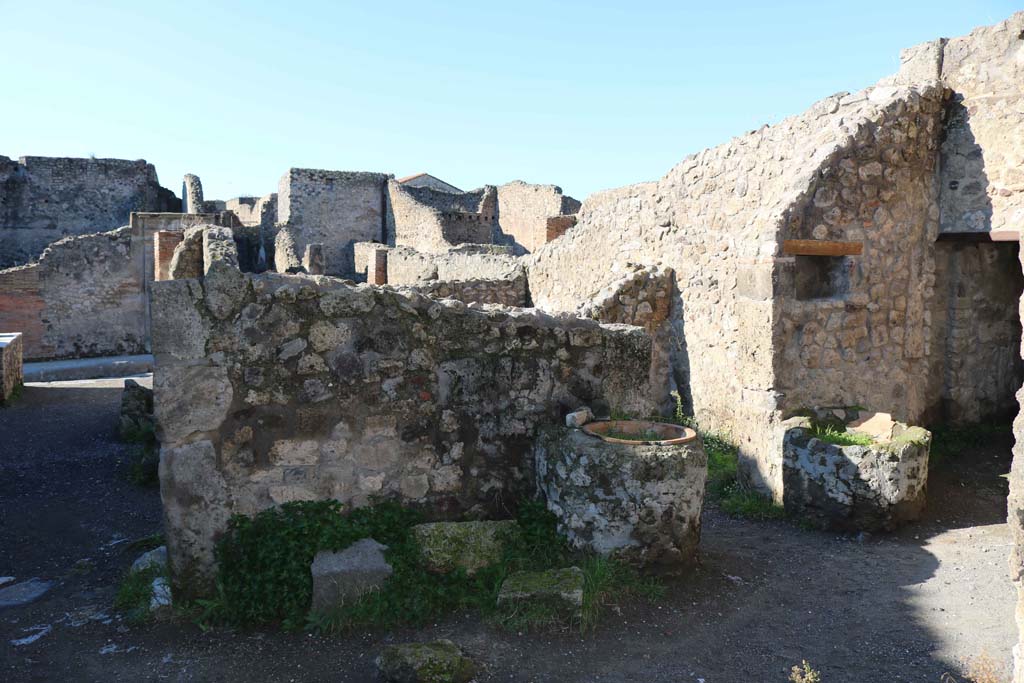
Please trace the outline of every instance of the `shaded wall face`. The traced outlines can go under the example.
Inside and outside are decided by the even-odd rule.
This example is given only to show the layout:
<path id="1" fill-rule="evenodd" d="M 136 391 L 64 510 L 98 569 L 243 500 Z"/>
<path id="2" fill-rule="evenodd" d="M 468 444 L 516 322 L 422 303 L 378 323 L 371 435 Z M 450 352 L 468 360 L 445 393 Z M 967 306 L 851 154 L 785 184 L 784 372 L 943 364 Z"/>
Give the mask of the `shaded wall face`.
<path id="1" fill-rule="evenodd" d="M 934 244 L 938 231 L 938 207 L 934 180 L 943 106 L 937 90 L 927 97 L 914 96 L 885 108 L 874 125 L 859 132 L 853 145 L 820 168 L 803 204 L 795 205 L 785 233 L 786 239 L 855 242 L 862 248 L 862 254 L 842 256 L 795 255 L 781 263 L 779 297 L 779 362 L 776 385 L 784 397 L 783 408 L 788 414 L 814 407 L 856 405 L 872 410 L 891 413 L 897 419 L 918 423 L 933 400 L 929 379 L 930 359 L 943 352 L 932 345 L 931 332 L 934 321 L 929 310 L 934 294 Z"/>
<path id="2" fill-rule="evenodd" d="M 405 296 L 386 289 L 350 287 L 332 279 L 268 274 L 226 280 L 237 295 L 230 307 L 211 305 L 210 293 L 219 291 L 227 270 L 207 267 L 206 281 L 180 280 L 153 284 L 156 418 L 161 439 L 161 484 L 169 548 L 176 577 L 211 578 L 213 542 L 232 513 L 250 514 L 287 500 L 334 499 L 361 506 L 372 496 L 397 498 L 439 517 L 499 509 L 532 492 L 529 446 L 539 425 L 559 422 L 566 410 L 598 401 L 640 413 L 647 410 L 646 371 L 650 361 L 650 341 L 639 328 L 610 327 L 583 320 L 560 320 L 530 312 L 476 311 L 456 302 L 441 303 L 419 295 Z M 209 583 L 183 586 L 195 591 Z"/>
<path id="3" fill-rule="evenodd" d="M 23 164 L 0 156 L 0 268 L 25 263 L 38 257 L 49 244 L 64 237 L 112 230 L 127 224 L 131 211 L 178 211 L 180 203 L 173 194 L 159 185 L 154 167 L 144 161 L 34 157 L 26 157 Z"/>
<path id="4" fill-rule="evenodd" d="M 1024 222 L 1024 113 L 1024 11 L 1000 24 L 977 29 L 968 35 L 945 41 L 942 51 L 941 74 L 943 84 L 953 91 L 947 127 L 947 136 L 942 148 L 941 196 L 942 200 L 942 231 L 947 232 L 1002 230 L 1021 230 Z"/>
<path id="5" fill-rule="evenodd" d="M 1024 364 L 1020 359 L 1021 325 L 1018 307 L 1024 284 L 1018 257 L 1018 243 L 972 243 L 938 242 L 936 246 L 936 305 L 932 313 L 933 324 L 941 334 L 934 345 L 937 354 L 941 354 L 941 403 L 936 408 L 934 418 L 943 422 L 972 423 L 993 419 L 1005 419 L 1018 411 L 1015 395 L 1024 380 Z"/>

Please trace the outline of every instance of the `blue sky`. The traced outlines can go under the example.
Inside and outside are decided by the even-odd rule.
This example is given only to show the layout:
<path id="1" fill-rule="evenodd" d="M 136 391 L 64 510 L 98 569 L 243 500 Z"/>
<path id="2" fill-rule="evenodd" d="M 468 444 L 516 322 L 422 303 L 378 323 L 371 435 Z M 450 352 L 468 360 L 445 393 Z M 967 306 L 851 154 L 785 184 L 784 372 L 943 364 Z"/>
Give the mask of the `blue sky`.
<path id="1" fill-rule="evenodd" d="M 276 191 L 278 179 L 289 166 L 380 171 L 404 175 L 426 170 L 465 189 L 517 179 L 556 184 L 581 199 L 595 190 L 658 178 L 686 155 L 795 113 L 835 91 L 859 89 L 896 70 L 900 48 L 1000 21 L 1022 7 L 1016 2 L 995 0 L 850 2 L 369 2 L 87 2 L 0 0 L 0 154 L 144 158 L 155 164 L 162 183 L 178 192 L 184 172 L 200 174 L 208 199 Z"/>

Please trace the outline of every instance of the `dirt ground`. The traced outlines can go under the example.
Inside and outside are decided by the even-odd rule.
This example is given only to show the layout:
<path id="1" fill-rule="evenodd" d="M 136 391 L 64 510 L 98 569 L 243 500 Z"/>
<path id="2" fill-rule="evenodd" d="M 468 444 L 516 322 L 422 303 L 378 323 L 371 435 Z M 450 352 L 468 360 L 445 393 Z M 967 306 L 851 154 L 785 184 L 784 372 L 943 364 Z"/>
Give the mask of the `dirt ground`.
<path id="1" fill-rule="evenodd" d="M 484 667 L 478 681 L 542 682 L 751 683 L 786 681 L 790 667 L 805 658 L 821 671 L 824 683 L 939 682 L 943 672 L 959 673 L 961 660 L 985 653 L 1009 671 L 1015 594 L 1008 577 L 1009 532 L 1006 523 L 1006 482 L 1012 439 L 1007 435 L 932 470 L 926 519 L 893 535 L 839 535 L 805 530 L 791 523 L 733 520 L 710 506 L 704 516 L 701 566 L 671 584 L 665 599 L 656 605 L 625 603 L 608 612 L 594 634 L 528 635 L 504 632 L 469 615 L 455 615 L 419 631 L 327 637 L 271 632 L 203 631 L 189 623 L 126 624 L 111 607 L 117 584 L 137 553 L 125 550 L 130 541 L 161 530 L 159 493 L 127 482 L 123 460 L 127 450 L 114 439 L 121 380 L 29 385 L 16 405 L 0 410 L 0 576 L 54 580 L 54 589 L 33 604 L 0 610 L 0 681 L 374 681 L 373 659 L 385 643 L 446 637 L 455 641 Z M 40 634 L 34 642 L 17 646 L 12 642 Z"/>

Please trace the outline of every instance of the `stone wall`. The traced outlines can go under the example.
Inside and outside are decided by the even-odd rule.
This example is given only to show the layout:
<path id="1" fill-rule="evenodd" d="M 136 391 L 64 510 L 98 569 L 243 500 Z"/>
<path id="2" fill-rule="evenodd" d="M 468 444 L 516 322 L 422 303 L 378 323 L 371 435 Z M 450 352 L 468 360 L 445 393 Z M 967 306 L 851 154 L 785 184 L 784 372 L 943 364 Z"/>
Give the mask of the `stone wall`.
<path id="1" fill-rule="evenodd" d="M 879 130 L 883 140 L 910 126 L 903 115 L 912 107 L 928 107 L 908 118 L 921 118 L 919 139 L 935 140 L 939 95 L 935 89 L 881 88 L 827 98 L 806 112 L 685 159 L 661 180 L 599 193 L 584 201 L 576 228 L 530 255 L 530 291 L 536 306 L 551 310 L 577 310 L 628 273 L 629 264 L 662 265 L 674 271 L 677 295 L 671 310 L 671 380 L 704 429 L 728 434 L 740 445 L 744 478 L 778 494 L 781 488 L 779 420 L 791 404 L 805 402 L 825 386 L 822 380 L 810 377 L 808 387 L 799 386 L 780 372 L 785 362 L 800 370 L 791 350 L 805 339 L 797 328 L 822 314 L 819 309 L 803 320 L 793 292 L 795 260 L 783 253 L 783 241 L 804 235 L 823 242 L 856 227 L 841 207 L 814 206 L 817 189 L 834 186 L 840 202 L 869 203 L 852 190 L 844 198 L 835 183 L 836 174 L 852 162 L 858 183 L 861 155 L 870 178 L 903 184 L 914 195 L 907 201 L 927 206 L 928 192 L 918 143 L 907 143 L 914 160 L 884 159 L 874 137 Z M 892 236 L 877 244 L 879 264 L 885 265 L 885 246 L 900 254 L 924 237 L 911 238 L 909 245 L 890 244 Z M 819 211 L 833 219 L 799 226 L 796 219 Z M 907 274 L 906 288 L 922 286 L 917 271 Z M 799 395 L 786 396 L 780 382 Z M 845 303 L 821 303 L 845 309 Z M 878 365 L 880 377 L 890 368 Z M 882 210 L 878 222 L 889 221 Z M 900 213 L 894 220 L 911 220 Z M 828 200 L 824 191 L 817 203 Z"/>
<path id="2" fill-rule="evenodd" d="M 49 244 L 66 236 L 101 232 L 125 225 L 131 211 L 179 211 L 181 203 L 172 192 L 160 186 L 154 167 L 143 160 L 134 161 L 115 159 L 26 157 L 16 161 L 0 155 L 0 268 L 26 263 L 38 257 Z"/>
<path id="3" fill-rule="evenodd" d="M 161 442 L 161 487 L 172 567 L 180 590 L 200 591 L 210 588 L 213 543 L 232 513 L 252 514 L 271 505 L 292 500 L 331 498 L 359 506 L 374 496 L 394 497 L 425 509 L 433 518 L 493 513 L 532 491 L 529 448 L 538 425 L 559 422 L 567 410 L 600 401 L 628 410 L 647 410 L 646 371 L 650 361 L 650 342 L 641 329 L 576 319 L 556 319 L 539 312 L 479 308 L 366 285 L 355 287 L 327 277 L 242 274 L 231 268 L 210 269 L 208 252 L 205 281 L 179 280 L 153 284 L 156 418 Z"/>
<path id="4" fill-rule="evenodd" d="M 516 276 L 506 279 L 468 279 L 431 281 L 403 289 L 417 292 L 438 299 L 453 299 L 468 303 L 495 304 L 512 307 L 524 307 L 529 304 L 526 273 L 522 268 Z"/>
<path id="5" fill-rule="evenodd" d="M 880 104 L 868 123 L 856 123 L 849 139 L 818 167 L 802 198 L 789 207 L 783 239 L 853 242 L 863 248 L 861 254 L 845 256 L 793 255 L 778 263 L 775 296 L 779 324 L 776 330 L 775 387 L 783 396 L 779 406 L 788 413 L 820 406 L 859 405 L 873 411 L 890 413 L 898 420 L 918 425 L 937 398 L 936 388 L 929 380 L 934 361 L 943 351 L 931 348 L 931 305 L 934 298 L 934 243 L 939 232 L 935 173 L 943 107 L 941 88 L 923 87 L 920 91 L 880 87 L 860 96 Z"/>
<path id="6" fill-rule="evenodd" d="M 533 252 L 541 246 L 564 232 L 567 227 L 565 222 L 555 222 L 555 230 L 549 229 L 549 220 L 554 217 L 574 214 L 579 211 L 581 202 L 563 194 L 561 188 L 553 185 L 543 185 L 529 184 L 522 181 L 513 181 L 497 188 L 497 221 L 502 235 L 509 238 L 526 252 Z"/>
<path id="7" fill-rule="evenodd" d="M 941 78 L 943 85 L 953 91 L 949 109 L 947 135 L 942 148 L 942 230 L 949 232 L 1001 230 L 1020 230 L 1024 224 L 1024 137 L 1020 132 L 1024 124 L 1024 12 L 1019 12 L 996 26 L 978 28 L 968 35 L 941 42 Z"/>
<path id="8" fill-rule="evenodd" d="M 299 267 L 307 244 L 323 243 L 326 273 L 333 275 L 345 275 L 354 272 L 353 243 L 383 239 L 386 213 L 385 188 L 389 176 L 378 173 L 349 172 L 291 168 L 280 180 L 278 195 L 278 230 L 275 240 L 275 269 L 282 272 Z"/>
<path id="9" fill-rule="evenodd" d="M 414 285 L 434 280 L 503 280 L 515 278 L 524 266 L 519 259 L 512 256 L 509 247 L 466 244 L 442 253 L 423 253 L 410 248 L 398 247 L 388 249 L 387 270 L 387 283 L 393 285 Z"/>
<path id="10" fill-rule="evenodd" d="M 489 243 L 493 241 L 494 231 L 496 192 L 494 187 L 488 186 L 467 192 L 453 193 L 434 189 L 430 187 L 413 187 L 391 180 L 387 186 L 388 208 L 386 241 L 392 245 L 409 247 L 426 253 L 441 252 L 453 246 L 465 243 Z"/>
<path id="11" fill-rule="evenodd" d="M 941 382 L 941 404 L 934 412 L 934 420 L 940 422 L 968 423 L 1009 418 L 1017 412 L 1016 392 L 1024 380 L 1024 365 L 1020 357 L 1021 324 L 1017 305 L 1024 287 L 1024 276 L 1018 263 L 1019 244 L 1006 242 L 984 243 L 944 242 L 936 243 L 936 302 L 932 314 L 934 356 L 942 357 L 935 371 Z"/>
<path id="12" fill-rule="evenodd" d="M 110 232 L 64 238 L 48 246 L 37 263 L 0 271 L 0 329 L 23 332 L 24 357 L 29 360 L 145 353 L 148 336 L 146 326 L 146 306 L 142 276 L 144 271 L 142 241 L 133 239 L 132 228 L 126 227 Z"/>

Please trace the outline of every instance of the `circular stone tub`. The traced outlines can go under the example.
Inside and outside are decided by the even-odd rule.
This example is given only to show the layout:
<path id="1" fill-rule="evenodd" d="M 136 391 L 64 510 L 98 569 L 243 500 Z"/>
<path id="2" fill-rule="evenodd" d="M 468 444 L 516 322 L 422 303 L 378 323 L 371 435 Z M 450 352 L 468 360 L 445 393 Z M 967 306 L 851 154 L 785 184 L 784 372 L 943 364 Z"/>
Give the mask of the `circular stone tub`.
<path id="1" fill-rule="evenodd" d="M 697 439 L 697 433 L 692 429 L 674 424 L 637 420 L 608 420 L 588 423 L 582 427 L 583 431 L 591 435 L 596 436 L 608 443 L 662 445 L 678 445 L 688 443 Z"/>
<path id="2" fill-rule="evenodd" d="M 707 474 L 707 458 L 700 439 L 693 430 L 668 424 L 639 421 L 610 421 L 586 424 L 582 429 L 555 427 L 541 430 L 535 443 L 534 453 L 538 488 L 558 520 L 558 527 L 574 547 L 621 559 L 642 568 L 671 572 L 694 561 L 700 536 L 700 520 Z M 618 438 L 607 433 L 644 435 L 646 429 L 666 438 L 649 441 Z"/>

